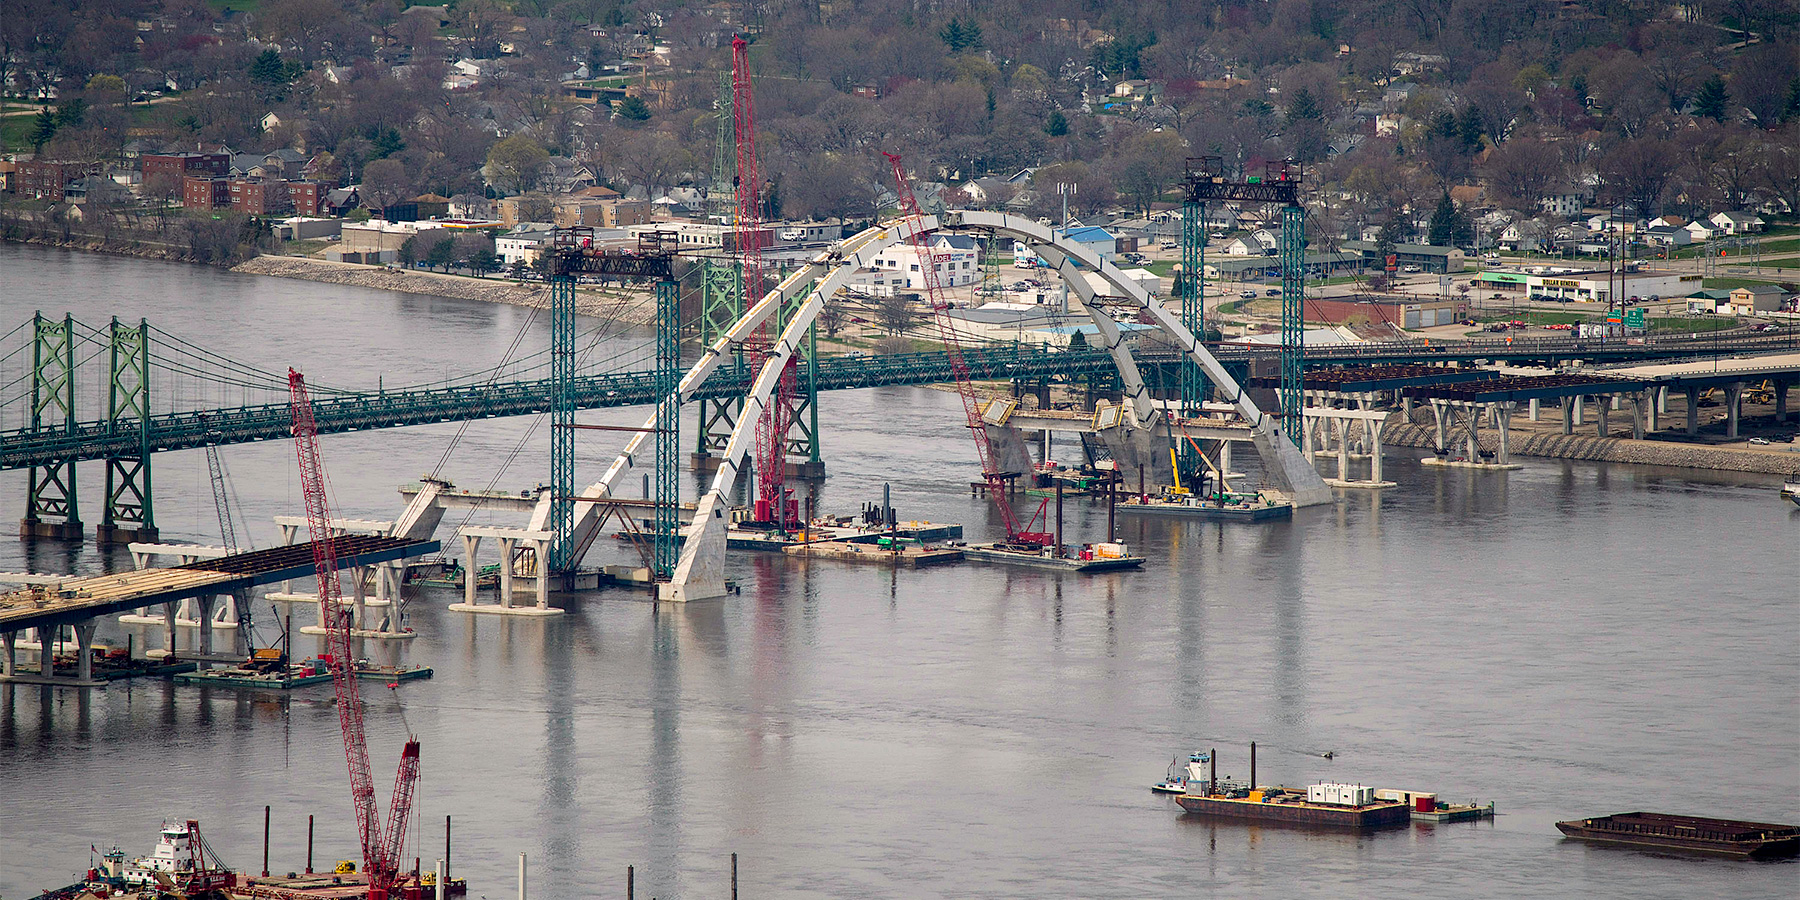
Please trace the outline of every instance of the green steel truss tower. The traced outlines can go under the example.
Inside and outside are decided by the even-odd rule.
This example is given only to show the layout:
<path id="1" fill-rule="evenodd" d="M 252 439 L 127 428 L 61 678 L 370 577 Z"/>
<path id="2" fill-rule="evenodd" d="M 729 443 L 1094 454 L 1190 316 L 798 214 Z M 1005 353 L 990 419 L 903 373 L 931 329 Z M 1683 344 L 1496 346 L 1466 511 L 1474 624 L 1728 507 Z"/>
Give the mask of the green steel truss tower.
<path id="1" fill-rule="evenodd" d="M 663 280 L 655 283 L 657 306 L 656 393 L 660 398 L 655 436 L 655 497 L 653 551 L 653 577 L 659 581 L 667 581 L 672 577 L 679 553 L 680 475 L 679 398 L 681 320 L 678 282 Z"/>
<path id="2" fill-rule="evenodd" d="M 736 160 L 735 155 L 735 132 L 731 73 L 723 70 L 720 74 L 720 86 L 715 108 L 717 115 L 713 177 L 709 207 L 710 211 L 723 219 L 734 212 L 736 204 L 734 185 Z"/>
<path id="3" fill-rule="evenodd" d="M 1282 229 L 1279 250 L 1282 278 L 1281 377 L 1278 395 L 1282 432 L 1296 444 L 1300 441 L 1302 404 L 1301 378 L 1304 364 L 1304 210 L 1299 201 L 1300 170 L 1292 162 L 1271 164 L 1262 176 L 1252 176 L 1238 182 L 1225 179 L 1220 157 L 1210 156 L 1189 160 L 1184 196 L 1188 207 L 1203 207 L 1207 201 L 1216 200 L 1269 204 L 1281 207 Z"/>
<path id="4" fill-rule="evenodd" d="M 736 261 L 719 258 L 703 258 L 701 262 L 701 292 L 700 343 L 707 348 L 718 340 L 745 311 L 741 296 L 741 279 Z M 701 400 L 698 405 L 699 415 L 695 456 L 701 459 L 725 450 L 742 409 L 742 396 Z M 741 348 L 733 352 L 731 359 L 723 364 L 732 374 L 741 376 L 746 365 Z"/>
<path id="5" fill-rule="evenodd" d="M 1304 348 L 1304 209 L 1296 203 L 1281 207 L 1280 257 L 1282 284 L 1281 350 L 1280 355 L 1281 377 L 1279 394 L 1283 432 L 1298 445 L 1302 428 Z"/>
<path id="6" fill-rule="evenodd" d="M 137 326 L 122 326 L 116 317 L 111 322 L 109 340 L 108 432 L 115 435 L 135 430 L 138 436 L 137 452 L 107 458 L 105 504 L 102 523 L 96 530 L 96 542 L 104 544 L 157 540 L 159 532 L 154 523 L 151 466 L 149 391 L 150 387 L 148 325 L 143 319 Z"/>
<path id="7" fill-rule="evenodd" d="M 1180 312 L 1183 325 L 1200 341 L 1207 340 L 1207 321 L 1204 303 L 1205 200 L 1188 200 L 1183 209 L 1181 253 L 1181 280 L 1177 290 L 1181 303 Z M 1206 377 L 1197 364 L 1190 361 L 1183 366 L 1180 398 L 1185 415 L 1195 415 L 1207 398 L 1209 387 Z"/>
<path id="8" fill-rule="evenodd" d="M 63 429 L 73 433 L 76 426 L 74 386 L 74 322 L 70 314 L 60 321 L 47 319 L 40 312 L 34 315 L 30 417 L 32 431 Z M 83 526 L 79 515 L 75 459 L 71 457 L 29 470 L 27 508 L 19 529 L 21 537 L 45 537 L 80 540 L 83 536 Z M 62 521 L 46 521 L 44 517 L 53 517 Z"/>
<path id="9" fill-rule="evenodd" d="M 548 530 L 556 535 L 552 544 L 548 571 L 552 573 L 566 572 L 570 566 L 569 556 L 572 550 L 574 478 L 574 400 L 572 389 L 574 370 L 574 299 L 576 276 L 571 273 L 560 273 L 550 277 L 552 347 L 551 426 L 551 500 Z"/>

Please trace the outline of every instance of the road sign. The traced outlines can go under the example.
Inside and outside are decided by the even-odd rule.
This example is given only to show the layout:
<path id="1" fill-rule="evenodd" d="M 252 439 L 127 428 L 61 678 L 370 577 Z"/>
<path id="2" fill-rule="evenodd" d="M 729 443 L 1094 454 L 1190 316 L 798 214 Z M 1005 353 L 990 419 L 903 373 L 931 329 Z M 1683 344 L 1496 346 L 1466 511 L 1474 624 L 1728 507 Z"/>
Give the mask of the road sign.
<path id="1" fill-rule="evenodd" d="M 1624 317 L 1624 324 L 1628 327 L 1642 328 L 1645 327 L 1645 311 L 1640 308 L 1626 310 Z"/>

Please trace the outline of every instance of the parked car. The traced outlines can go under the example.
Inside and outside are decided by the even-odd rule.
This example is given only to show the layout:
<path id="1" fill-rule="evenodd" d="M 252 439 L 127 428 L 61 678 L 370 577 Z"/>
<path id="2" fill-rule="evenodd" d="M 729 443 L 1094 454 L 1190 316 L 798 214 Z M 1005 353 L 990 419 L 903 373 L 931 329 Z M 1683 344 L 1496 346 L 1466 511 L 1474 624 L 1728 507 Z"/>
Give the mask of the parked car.
<path id="1" fill-rule="evenodd" d="M 1764 438 L 1758 437 L 1753 437 L 1748 439 L 1748 443 L 1754 445 L 1766 446 L 1770 444 L 1770 441 Z"/>
<path id="2" fill-rule="evenodd" d="M 1278 297 L 1282 295 L 1282 291 L 1278 288 L 1271 288 L 1266 291 L 1264 295 L 1271 297 Z"/>
<path id="3" fill-rule="evenodd" d="M 1417 265 L 1407 265 L 1402 268 L 1403 273 L 1418 273 L 1422 271 L 1421 267 Z"/>
<path id="4" fill-rule="evenodd" d="M 1255 290 L 1245 290 L 1240 293 L 1240 297 L 1243 299 L 1253 299 L 1258 296 Z"/>

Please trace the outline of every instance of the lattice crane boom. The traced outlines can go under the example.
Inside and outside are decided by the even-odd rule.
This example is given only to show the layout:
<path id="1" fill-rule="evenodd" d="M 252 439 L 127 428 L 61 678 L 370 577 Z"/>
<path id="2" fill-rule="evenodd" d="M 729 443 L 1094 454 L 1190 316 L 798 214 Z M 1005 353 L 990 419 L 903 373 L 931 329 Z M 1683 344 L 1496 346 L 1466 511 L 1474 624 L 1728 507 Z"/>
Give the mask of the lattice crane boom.
<path id="1" fill-rule="evenodd" d="M 735 233 L 742 264 L 741 297 L 746 308 L 761 300 L 764 292 L 763 230 L 761 220 L 761 183 L 755 143 L 756 128 L 747 41 L 740 35 L 733 39 L 732 93 L 737 171 Z M 773 522 L 780 531 L 788 528 L 785 483 L 787 436 L 791 423 L 796 376 L 795 358 L 790 356 L 769 403 L 758 419 L 756 431 L 755 466 L 757 481 L 756 520 Z M 765 319 L 749 343 L 753 362 L 759 368 L 773 354 L 780 328 L 778 315 Z"/>
<path id="2" fill-rule="evenodd" d="M 918 258 L 926 293 L 957 387 L 988 488 L 987 492 L 1002 517 L 1010 542 L 1042 545 L 1051 541 L 1045 534 L 1023 531 L 1016 513 L 1007 500 L 1003 476 L 994 462 L 992 448 L 987 438 L 978 399 L 953 321 L 949 313 L 951 307 L 945 295 L 938 266 L 949 259 L 947 254 L 941 257 L 932 250 L 930 236 L 918 227 L 923 217 L 905 172 L 902 159 L 899 155 L 883 152 L 892 167 L 902 216 L 912 224 L 910 239 Z"/>
<path id="3" fill-rule="evenodd" d="M 354 663 L 352 639 L 353 610 L 344 608 L 337 568 L 337 558 L 313 407 L 302 373 L 289 369 L 289 386 L 294 435 L 305 508 L 318 584 L 318 602 L 328 618 L 327 642 L 331 655 L 331 673 L 350 779 L 352 796 L 369 885 L 369 900 L 386 900 L 398 877 L 399 861 L 419 766 L 419 744 L 410 736 L 404 747 L 385 836 L 377 804 Z"/>

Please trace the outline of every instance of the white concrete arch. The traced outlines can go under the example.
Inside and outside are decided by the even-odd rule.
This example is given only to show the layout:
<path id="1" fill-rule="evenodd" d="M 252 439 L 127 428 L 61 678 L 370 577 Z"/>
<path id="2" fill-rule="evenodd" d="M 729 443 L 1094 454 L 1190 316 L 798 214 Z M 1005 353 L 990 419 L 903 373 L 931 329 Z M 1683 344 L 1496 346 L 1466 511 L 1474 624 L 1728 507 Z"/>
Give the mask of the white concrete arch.
<path id="1" fill-rule="evenodd" d="M 714 477 L 684 535 L 682 550 L 672 581 L 663 587 L 664 600 L 696 600 L 724 595 L 724 559 L 728 511 L 725 498 L 739 474 L 758 419 L 772 396 L 776 383 L 823 304 L 883 250 L 941 227 L 985 230 L 1026 242 L 1042 258 L 1047 259 L 1080 295 L 1118 367 L 1136 426 L 1147 427 L 1157 416 L 1135 363 L 1110 315 L 1094 303 L 1092 286 L 1078 274 L 1077 265 L 1096 272 L 1132 306 L 1148 313 L 1159 329 L 1206 371 L 1211 380 L 1253 426 L 1252 437 L 1268 473 L 1300 506 L 1330 501 L 1330 491 L 1316 471 L 1280 433 L 1277 420 L 1263 414 L 1225 369 L 1187 329 L 1119 270 L 1081 246 L 1060 241 L 1050 229 L 1030 219 L 989 212 L 953 211 L 941 217 L 899 220 L 864 231 L 819 256 L 768 293 L 704 353 L 679 383 L 676 396 L 663 402 L 687 402 L 734 344 L 741 343 L 779 307 L 819 282 L 787 322 L 756 376 Z M 646 434 L 635 435 L 604 476 L 583 495 L 599 498 L 609 493 L 618 476 L 633 465 Z M 598 519 L 591 511 L 576 523 L 578 546 L 587 546 Z M 654 427 L 658 417 L 652 416 L 645 427 Z"/>

